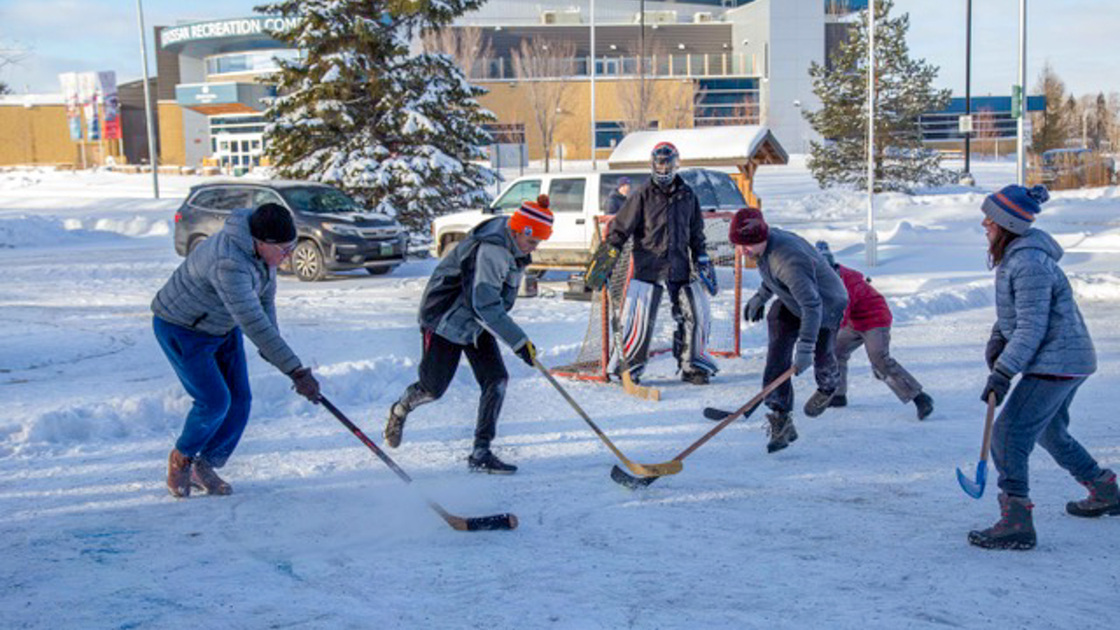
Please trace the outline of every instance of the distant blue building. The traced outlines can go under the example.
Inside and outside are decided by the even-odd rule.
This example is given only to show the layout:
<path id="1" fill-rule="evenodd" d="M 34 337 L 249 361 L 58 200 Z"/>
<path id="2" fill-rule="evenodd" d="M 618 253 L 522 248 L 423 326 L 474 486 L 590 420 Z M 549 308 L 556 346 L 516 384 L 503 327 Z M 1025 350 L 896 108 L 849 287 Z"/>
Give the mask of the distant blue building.
<path id="1" fill-rule="evenodd" d="M 980 140 L 1002 140 L 1015 139 L 1017 135 L 1017 120 L 1011 116 L 1011 96 L 984 96 L 971 98 L 971 110 L 973 122 L 973 142 Z M 933 146 L 962 145 L 965 135 L 959 131 L 959 120 L 966 112 L 966 103 L 964 98 L 953 98 L 944 110 L 924 114 L 919 118 L 924 142 Z M 1044 96 L 1027 96 L 1027 112 L 1045 111 L 1046 102 Z"/>

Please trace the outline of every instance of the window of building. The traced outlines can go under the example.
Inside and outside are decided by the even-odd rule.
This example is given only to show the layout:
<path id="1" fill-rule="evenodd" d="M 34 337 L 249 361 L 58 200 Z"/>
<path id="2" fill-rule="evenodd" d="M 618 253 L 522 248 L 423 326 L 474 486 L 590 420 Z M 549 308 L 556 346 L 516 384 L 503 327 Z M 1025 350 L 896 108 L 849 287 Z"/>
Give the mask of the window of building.
<path id="1" fill-rule="evenodd" d="M 694 126 L 759 124 L 760 118 L 759 83 L 758 78 L 719 78 L 697 80 L 694 101 Z"/>
<path id="2" fill-rule="evenodd" d="M 596 121 L 595 144 L 595 149 L 612 149 L 621 141 L 625 134 L 622 121 Z M 650 122 L 648 129 L 653 130 L 659 129 L 659 122 L 655 120 Z"/>
<path id="3" fill-rule="evenodd" d="M 279 69 L 277 59 L 287 61 L 298 59 L 300 55 L 299 50 L 289 49 L 276 49 L 261 51 L 248 51 L 210 57 L 206 59 L 206 67 L 208 75 L 259 73 L 273 72 Z"/>

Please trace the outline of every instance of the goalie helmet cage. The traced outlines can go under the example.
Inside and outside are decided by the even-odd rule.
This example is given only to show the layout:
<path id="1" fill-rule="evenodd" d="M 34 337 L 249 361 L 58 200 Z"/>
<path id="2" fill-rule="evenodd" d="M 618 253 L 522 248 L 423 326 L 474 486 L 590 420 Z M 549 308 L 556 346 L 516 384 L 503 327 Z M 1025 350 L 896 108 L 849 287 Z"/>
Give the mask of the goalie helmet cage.
<path id="1" fill-rule="evenodd" d="M 711 327 L 707 352 L 718 357 L 735 357 L 740 356 L 743 253 L 740 247 L 731 244 L 728 238 L 729 227 L 735 212 L 705 212 L 704 227 L 708 254 L 717 271 L 720 289 L 719 294 L 711 298 Z M 552 373 L 559 376 L 584 380 L 608 381 L 614 344 L 610 307 L 614 305 L 621 327 L 621 306 L 624 302 L 628 285 L 633 276 L 632 239 L 628 239 L 607 284 L 592 295 L 588 325 L 578 353 L 571 363 L 553 368 Z M 674 322 L 667 304 L 662 304 L 653 335 L 650 356 L 671 351 Z M 595 246 L 605 237 L 612 216 L 596 217 L 598 231 Z M 662 297 L 663 303 L 669 300 L 667 292 Z"/>

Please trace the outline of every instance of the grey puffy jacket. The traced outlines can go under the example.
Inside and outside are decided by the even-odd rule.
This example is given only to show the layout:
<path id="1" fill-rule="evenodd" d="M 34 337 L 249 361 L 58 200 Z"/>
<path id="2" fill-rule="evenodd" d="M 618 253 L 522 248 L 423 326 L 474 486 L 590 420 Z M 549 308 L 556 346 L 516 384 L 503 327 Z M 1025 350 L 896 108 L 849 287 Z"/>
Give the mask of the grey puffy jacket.
<path id="1" fill-rule="evenodd" d="M 253 210 L 244 208 L 231 214 L 223 229 L 208 239 L 188 255 L 153 299 L 151 307 L 156 316 L 170 323 L 214 336 L 224 336 L 237 326 L 255 344 L 264 358 L 287 375 L 301 366 L 301 362 L 281 336 L 277 324 L 275 308 L 276 274 L 256 255 L 248 221 Z"/>
<path id="2" fill-rule="evenodd" d="M 842 280 L 816 248 L 797 235 L 771 226 L 766 249 L 757 263 L 762 282 L 757 294 L 765 302 L 775 294 L 784 306 L 801 320 L 797 344 L 800 352 L 813 352 L 821 326 L 838 330 L 848 303 L 848 295 Z"/>
<path id="3" fill-rule="evenodd" d="M 1010 376 L 1019 373 L 1032 374 L 1083 376 L 1096 372 L 1096 355 L 1091 338 L 1074 298 L 1069 281 L 1058 265 L 1064 251 L 1050 235 L 1032 227 L 1007 247 L 1003 260 L 996 270 L 996 299 L 997 321 L 993 328 L 992 337 L 1006 339 L 1006 344 L 995 365 Z"/>
<path id="4" fill-rule="evenodd" d="M 508 225 L 508 217 L 497 217 L 478 225 L 442 260 L 430 278 L 422 296 L 419 321 L 422 328 L 430 330 L 450 341 L 462 345 L 474 345 L 479 335 L 486 329 L 517 351 L 529 338 L 508 314 L 514 305 L 524 268 L 531 262 L 529 255 L 522 253 L 514 241 Z"/>

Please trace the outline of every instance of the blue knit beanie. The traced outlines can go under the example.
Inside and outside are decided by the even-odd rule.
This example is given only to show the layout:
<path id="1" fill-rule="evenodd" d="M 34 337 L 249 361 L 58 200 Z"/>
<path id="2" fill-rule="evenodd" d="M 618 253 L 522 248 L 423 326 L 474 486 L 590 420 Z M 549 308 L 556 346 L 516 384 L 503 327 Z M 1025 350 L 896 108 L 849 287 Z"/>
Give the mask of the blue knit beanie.
<path id="1" fill-rule="evenodd" d="M 1041 210 L 1041 204 L 1046 202 L 1049 198 L 1049 194 L 1044 185 L 1036 185 L 1028 189 L 1017 185 L 1010 185 L 1005 187 L 998 192 L 986 197 L 982 205 L 982 211 L 995 223 L 1017 235 L 1021 235 L 1029 229 L 1036 216 Z"/>

